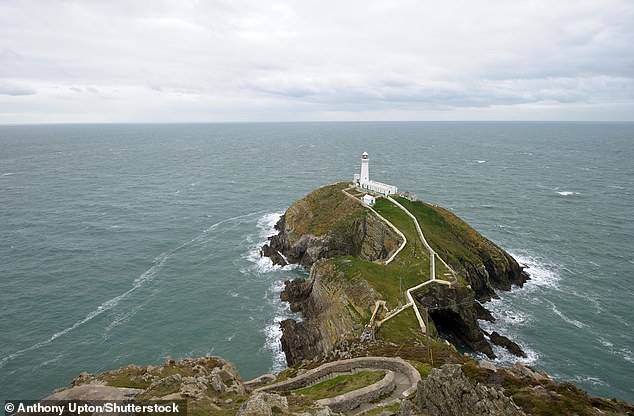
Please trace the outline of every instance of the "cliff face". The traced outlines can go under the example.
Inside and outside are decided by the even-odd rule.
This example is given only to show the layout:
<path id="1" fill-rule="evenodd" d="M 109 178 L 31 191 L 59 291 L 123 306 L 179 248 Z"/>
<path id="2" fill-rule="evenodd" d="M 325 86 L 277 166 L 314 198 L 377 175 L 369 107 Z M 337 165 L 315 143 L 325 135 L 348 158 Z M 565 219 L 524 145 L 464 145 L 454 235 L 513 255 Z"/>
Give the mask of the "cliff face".
<path id="1" fill-rule="evenodd" d="M 433 369 L 430 375 L 419 384 L 415 401 L 417 409 L 430 416 L 462 416 L 466 415 L 479 416 L 524 416 L 525 414 L 510 398 L 505 396 L 502 389 L 471 381 L 464 374 L 460 365 L 445 365 L 440 369 Z M 412 411 L 404 414 L 417 414 Z"/>
<path id="2" fill-rule="evenodd" d="M 492 319 L 485 309 L 474 301 L 474 292 L 464 287 L 458 287 L 450 288 L 446 286 L 430 285 L 423 291 L 417 293 L 416 298 L 423 305 L 428 305 L 429 316 L 439 334 L 445 337 L 455 345 L 462 346 L 485 354 L 490 358 L 496 357 L 478 324 L 477 319 Z M 442 305 L 439 309 L 436 305 Z"/>
<path id="3" fill-rule="evenodd" d="M 382 221 L 358 203 L 345 196 L 341 191 L 345 186 L 340 183 L 323 187 L 292 204 L 276 225 L 279 234 L 270 237 L 269 242 L 262 249 L 262 253 L 272 259 L 275 264 L 285 265 L 288 263 L 299 264 L 309 268 L 318 259 L 350 255 L 372 261 L 388 257 L 400 244 L 399 236 Z"/>
<path id="4" fill-rule="evenodd" d="M 289 318 L 281 323 L 283 334 L 281 340 L 282 348 L 285 353 L 288 364 L 292 365 L 305 359 L 311 359 L 328 354 L 336 344 L 348 334 L 360 332 L 362 328 L 361 322 L 368 319 L 371 306 L 381 296 L 364 281 L 350 281 L 336 271 L 332 265 L 325 262 L 318 262 L 313 265 L 309 278 L 287 282 L 280 299 L 289 302 L 292 310 L 296 312 L 301 311 L 306 319 L 299 323 Z"/>

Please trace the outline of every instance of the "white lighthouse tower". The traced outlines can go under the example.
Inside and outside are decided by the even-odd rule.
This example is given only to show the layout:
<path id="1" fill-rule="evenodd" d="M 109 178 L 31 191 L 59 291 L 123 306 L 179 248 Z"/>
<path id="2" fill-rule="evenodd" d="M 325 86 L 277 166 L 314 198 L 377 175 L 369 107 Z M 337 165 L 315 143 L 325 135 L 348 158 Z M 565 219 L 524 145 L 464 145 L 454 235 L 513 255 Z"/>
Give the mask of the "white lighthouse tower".
<path id="1" fill-rule="evenodd" d="M 363 152 L 361 162 L 360 184 L 362 186 L 367 183 L 369 182 L 369 156 L 367 152 Z"/>
<path id="2" fill-rule="evenodd" d="M 360 174 L 354 174 L 353 178 L 353 182 L 355 186 L 361 189 L 385 195 L 396 194 L 398 190 L 397 186 L 387 184 L 372 180 L 369 177 L 369 156 L 367 152 L 363 152 L 361 162 L 361 169 Z"/>

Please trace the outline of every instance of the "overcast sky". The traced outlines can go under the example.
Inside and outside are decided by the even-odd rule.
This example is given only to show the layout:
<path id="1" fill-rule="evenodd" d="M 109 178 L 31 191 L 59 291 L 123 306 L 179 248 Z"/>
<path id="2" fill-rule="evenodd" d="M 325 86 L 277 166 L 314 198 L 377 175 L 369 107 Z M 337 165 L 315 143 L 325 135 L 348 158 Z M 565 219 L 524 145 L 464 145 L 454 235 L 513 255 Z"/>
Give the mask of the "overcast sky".
<path id="1" fill-rule="evenodd" d="M 634 120 L 634 0 L 540 0 L 526 1 L 424 0 L 214 1 L 109 0 L 105 1 L 24 1 L 0 0 L 0 123 L 69 122 L 399 120 Z"/>

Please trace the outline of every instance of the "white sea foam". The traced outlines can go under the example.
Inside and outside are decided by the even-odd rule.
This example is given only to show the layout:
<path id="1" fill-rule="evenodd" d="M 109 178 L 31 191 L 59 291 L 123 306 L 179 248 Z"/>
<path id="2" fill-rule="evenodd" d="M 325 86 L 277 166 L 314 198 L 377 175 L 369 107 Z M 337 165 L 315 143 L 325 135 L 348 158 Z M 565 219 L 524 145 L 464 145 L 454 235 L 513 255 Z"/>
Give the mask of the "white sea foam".
<path id="1" fill-rule="evenodd" d="M 259 231 L 257 238 L 250 236 L 244 238 L 249 242 L 257 241 L 250 246 L 249 250 L 243 257 L 253 264 L 249 267 L 243 267 L 240 269 L 241 273 L 249 275 L 254 273 L 263 274 L 283 270 L 291 270 L 300 266 L 297 265 L 290 265 L 283 267 L 278 265 L 274 265 L 270 258 L 262 256 L 260 250 L 262 246 L 267 242 L 268 238 L 276 233 L 275 226 L 283 214 L 282 212 L 275 212 L 265 214 L 258 219 L 257 224 Z"/>
<path id="2" fill-rule="evenodd" d="M 572 382 L 577 383 L 589 383 L 596 386 L 605 386 L 605 387 L 609 386 L 609 384 L 598 377 L 588 376 L 583 376 L 577 375 L 571 379 Z"/>
<path id="3" fill-rule="evenodd" d="M 598 340 L 600 344 L 601 344 L 606 347 L 613 347 L 614 344 L 613 343 L 609 341 L 604 339 L 605 338 L 599 338 Z"/>
<path id="4" fill-rule="evenodd" d="M 475 161 L 479 164 L 485 163 L 488 161 L 484 160 L 477 160 Z"/>
<path id="5" fill-rule="evenodd" d="M 291 312 L 287 304 L 279 301 L 279 296 L 284 287 L 284 280 L 275 280 L 269 289 L 267 294 L 267 298 L 272 305 L 276 308 L 275 316 L 272 322 L 265 327 L 263 331 L 266 337 L 266 340 L 263 349 L 271 355 L 272 359 L 272 364 L 270 372 L 275 373 L 279 372 L 287 366 L 286 358 L 281 346 L 281 341 L 282 331 L 280 325 L 281 321 L 291 318 L 301 322 L 300 314 Z"/>
<path id="6" fill-rule="evenodd" d="M 539 358 L 539 354 L 535 351 L 529 348 L 525 345 L 522 345 L 522 349 L 525 353 L 527 357 L 518 357 L 511 353 L 505 348 L 491 343 L 492 348 L 497 357 L 493 362 L 499 366 L 504 366 L 511 365 L 519 361 L 527 365 L 532 365 L 537 362 Z M 476 354 L 487 360 L 488 358 L 482 354 Z"/>
<path id="7" fill-rule="evenodd" d="M 10 176 L 15 174 L 12 172 L 6 172 L 8 173 L 4 173 L 0 176 Z"/>
<path id="8" fill-rule="evenodd" d="M 634 355 L 630 349 L 626 348 L 622 348 L 621 350 L 620 348 L 618 355 L 619 355 L 626 361 L 631 362 L 629 363 L 634 363 Z"/>
<path id="9" fill-rule="evenodd" d="M 39 367 L 44 367 L 57 362 L 64 356 L 64 354 L 60 354 L 55 357 L 51 359 L 45 361 L 39 364 Z"/>
<path id="10" fill-rule="evenodd" d="M 523 291 L 538 287 L 558 288 L 560 277 L 559 271 L 560 267 L 550 263 L 547 261 L 539 257 L 525 254 L 510 253 L 525 270 L 529 274 L 530 278 L 525 285 Z"/>
<path id="11" fill-rule="evenodd" d="M 584 323 L 574 319 L 570 318 L 561 312 L 553 302 L 546 299 L 544 300 L 551 305 L 551 310 L 565 322 L 569 324 L 573 325 L 579 328 L 584 328 L 588 327 L 588 325 Z"/>
<path id="12" fill-rule="evenodd" d="M 557 191 L 558 194 L 562 196 L 566 196 L 579 195 L 579 192 L 567 191 Z"/>
<path id="13" fill-rule="evenodd" d="M 151 267 L 134 280 L 132 287 L 128 290 L 117 296 L 107 300 L 102 303 L 95 309 L 88 313 L 84 318 L 77 321 L 72 325 L 53 334 L 47 339 L 37 343 L 27 348 L 22 349 L 8 355 L 0 359 L 0 369 L 8 362 L 24 354 L 41 348 L 49 344 L 95 318 L 117 306 L 121 301 L 130 295 L 135 292 L 145 284 L 154 280 L 158 273 L 163 267 L 166 261 L 176 253 L 185 248 L 198 244 L 205 239 L 209 233 L 226 223 L 253 216 L 261 213 L 260 211 L 223 220 L 212 225 L 197 236 L 191 240 L 175 248 L 160 254 L 154 259 Z M 129 319 L 128 315 L 125 319 Z"/>

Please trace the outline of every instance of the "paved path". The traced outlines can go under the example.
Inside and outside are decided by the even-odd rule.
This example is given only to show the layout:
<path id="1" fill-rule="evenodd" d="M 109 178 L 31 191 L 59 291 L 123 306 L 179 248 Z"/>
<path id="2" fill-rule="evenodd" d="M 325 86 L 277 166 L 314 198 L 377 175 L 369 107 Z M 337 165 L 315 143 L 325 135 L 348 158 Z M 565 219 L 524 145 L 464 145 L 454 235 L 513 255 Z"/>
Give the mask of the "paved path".
<path id="1" fill-rule="evenodd" d="M 451 282 L 435 278 L 435 258 L 438 258 L 450 272 L 455 282 L 456 276 L 454 270 L 434 251 L 425 238 L 419 223 L 415 216 L 401 204 L 389 196 L 385 197 L 406 213 L 413 221 L 419 237 L 423 244 L 430 254 L 430 280 L 427 281 L 406 290 L 407 304 L 400 307 L 393 312 L 389 313 L 383 320 L 377 322 L 378 326 L 397 315 L 409 307 L 413 307 L 414 312 L 420 327 L 423 333 L 427 334 L 427 329 L 422 316 L 416 304 L 412 293 L 429 284 L 435 283 L 444 285 L 451 286 Z M 360 199 L 349 194 L 347 190 L 355 188 L 353 187 L 342 190 L 344 194 L 360 203 L 365 207 L 369 209 L 386 223 L 400 235 L 403 240 L 403 244 L 392 255 L 384 264 L 389 264 L 405 246 L 407 242 L 405 235 L 394 225 L 375 210 Z M 371 320 L 372 322 L 379 307 L 376 307 Z"/>
<path id="2" fill-rule="evenodd" d="M 436 280 L 435 274 L 435 270 L 434 259 L 438 258 L 452 275 L 455 282 L 456 278 L 456 275 L 454 270 L 438 255 L 428 243 L 424 236 L 424 235 L 418 221 L 414 215 L 402 205 L 395 200 L 389 196 L 387 196 L 388 201 L 389 200 L 406 213 L 414 222 L 419 236 L 424 245 L 430 253 L 430 256 L 432 264 L 433 272 L 431 275 L 431 280 Z"/>
<path id="3" fill-rule="evenodd" d="M 416 391 L 417 385 L 421 378 L 420 373 L 409 363 L 399 357 L 359 357 L 327 363 L 293 378 L 255 389 L 255 391 L 274 392 L 281 392 L 294 390 L 319 383 L 328 379 L 335 375 L 368 369 L 378 369 L 386 371 L 386 377 L 393 376 L 389 393 L 386 397 L 382 398 L 385 391 L 380 389 L 381 381 L 369 386 L 340 395 L 335 398 L 318 400 L 318 403 L 327 404 L 336 401 L 338 406 L 346 406 L 355 413 L 360 413 L 371 408 L 382 406 L 401 400 Z"/>

